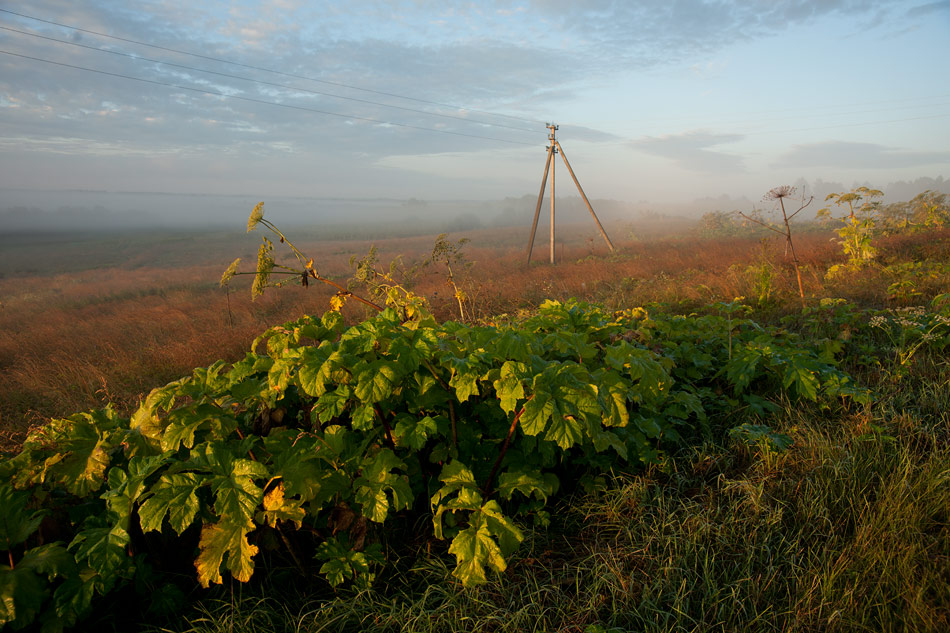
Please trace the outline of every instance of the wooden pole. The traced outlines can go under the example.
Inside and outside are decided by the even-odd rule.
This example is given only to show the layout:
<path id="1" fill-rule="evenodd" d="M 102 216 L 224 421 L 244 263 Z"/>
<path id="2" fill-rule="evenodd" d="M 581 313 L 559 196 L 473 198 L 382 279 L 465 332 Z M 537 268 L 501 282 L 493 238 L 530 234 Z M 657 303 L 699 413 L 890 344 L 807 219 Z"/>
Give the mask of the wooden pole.
<path id="1" fill-rule="evenodd" d="M 554 149 L 552 145 L 548 149 L 546 162 L 539 194 L 528 246 L 527 255 L 527 263 L 530 264 L 537 227 L 544 193 L 546 185 L 549 168 L 552 163 L 553 151 Z"/>
<path id="2" fill-rule="evenodd" d="M 615 251 L 614 247 L 605 230 L 600 222 L 578 180 L 559 142 L 555 141 L 556 146 L 562 157 L 576 186 L 586 205 L 594 219 L 601 234 L 608 246 L 610 251 Z M 552 184 L 553 187 L 553 179 Z"/>
<path id="3" fill-rule="evenodd" d="M 555 200 L 556 196 L 555 191 L 555 171 L 556 161 L 552 161 L 550 171 L 551 183 L 552 187 L 551 191 L 550 234 L 550 262 L 553 266 L 556 262 L 555 243 Z M 550 150 L 552 157 L 557 151 L 556 147 L 555 131 L 559 128 L 553 123 L 548 125 L 550 132 L 549 139 L 551 142 Z"/>

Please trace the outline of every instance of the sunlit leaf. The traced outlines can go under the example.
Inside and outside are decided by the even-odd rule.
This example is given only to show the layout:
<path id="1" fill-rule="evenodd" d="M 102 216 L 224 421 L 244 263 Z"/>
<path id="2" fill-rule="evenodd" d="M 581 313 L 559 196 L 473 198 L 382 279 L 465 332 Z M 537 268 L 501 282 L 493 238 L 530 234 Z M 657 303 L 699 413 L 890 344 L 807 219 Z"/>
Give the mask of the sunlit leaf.
<path id="1" fill-rule="evenodd" d="M 253 574 L 254 566 L 253 558 L 258 552 L 258 547 L 249 543 L 247 537 L 249 529 L 245 526 L 227 522 L 214 523 L 203 526 L 199 544 L 200 552 L 195 562 L 199 583 L 207 589 L 211 584 L 221 584 L 223 580 L 219 570 L 224 563 L 234 578 L 241 582 L 248 582 Z"/>

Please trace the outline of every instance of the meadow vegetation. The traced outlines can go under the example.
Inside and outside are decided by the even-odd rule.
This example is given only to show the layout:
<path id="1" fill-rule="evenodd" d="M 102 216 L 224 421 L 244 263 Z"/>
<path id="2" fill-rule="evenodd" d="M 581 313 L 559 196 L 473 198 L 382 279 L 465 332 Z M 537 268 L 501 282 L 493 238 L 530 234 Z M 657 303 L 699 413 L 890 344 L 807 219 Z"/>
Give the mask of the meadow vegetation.
<path id="1" fill-rule="evenodd" d="M 257 235 L 90 236 L 79 248 L 59 237 L 5 236 L 0 284 L 0 421 L 5 443 L 0 489 L 8 515 L 0 526 L 2 619 L 13 627 L 30 624 L 161 631 L 752 631 L 941 631 L 950 628 L 950 236 L 946 199 L 932 192 L 900 206 L 882 207 L 871 189 L 831 198 L 858 211 L 824 224 L 790 223 L 775 239 L 742 225 L 741 215 L 710 214 L 697 226 L 664 232 L 651 225 L 612 227 L 617 253 L 602 252 L 586 228 L 566 232 L 558 266 L 524 265 L 523 238 L 506 231 L 348 241 L 293 234 L 297 257 L 277 241 L 267 253 L 292 282 L 254 297 L 240 275 L 224 290 L 217 281 L 234 256 L 254 262 Z M 341 286 L 381 304 L 382 313 L 348 298 Z"/>

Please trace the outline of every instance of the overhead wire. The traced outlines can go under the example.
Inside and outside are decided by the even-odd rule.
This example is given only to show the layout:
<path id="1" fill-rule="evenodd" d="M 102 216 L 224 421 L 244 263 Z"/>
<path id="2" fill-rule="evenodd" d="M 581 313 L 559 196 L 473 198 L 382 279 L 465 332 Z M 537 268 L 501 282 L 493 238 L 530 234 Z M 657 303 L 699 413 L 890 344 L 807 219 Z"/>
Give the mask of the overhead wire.
<path id="1" fill-rule="evenodd" d="M 310 94 L 325 96 L 344 100 L 438 117 L 457 120 L 471 124 L 489 126 L 513 130 L 521 132 L 536 133 L 537 130 L 471 119 L 460 116 L 423 110 L 341 95 L 247 77 L 150 58 L 121 51 L 110 50 L 21 30 L 0 25 L 0 29 L 37 38 L 117 56 L 152 63 L 239 80 Z"/>
<path id="2" fill-rule="evenodd" d="M 158 45 L 86 29 L 0 8 L 0 12 L 80 32 L 147 47 L 245 68 L 303 80 L 386 96 L 453 109 L 462 110 L 538 124 L 547 124 L 543 121 L 439 102 L 337 82 L 277 70 L 230 60 Z"/>
<path id="3" fill-rule="evenodd" d="M 45 59 L 4 50 L 0 49 L 0 54 L 4 54 L 54 65 L 114 77 L 204 94 L 254 103 L 268 105 L 350 119 L 397 127 L 420 130 L 470 138 L 489 140 L 511 144 L 530 146 L 535 146 L 536 143 L 527 142 L 439 129 L 360 116 L 346 114 L 302 106 L 271 101 L 238 95 L 229 94 L 217 91 L 138 77 Z"/>

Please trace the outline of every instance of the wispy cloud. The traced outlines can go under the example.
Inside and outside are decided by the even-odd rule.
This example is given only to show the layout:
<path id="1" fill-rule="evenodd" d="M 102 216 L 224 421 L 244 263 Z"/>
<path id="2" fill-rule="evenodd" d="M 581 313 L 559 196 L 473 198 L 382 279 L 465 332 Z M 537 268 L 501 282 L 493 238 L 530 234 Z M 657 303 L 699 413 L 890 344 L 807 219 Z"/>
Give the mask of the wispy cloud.
<path id="1" fill-rule="evenodd" d="M 641 152 L 671 160 L 681 168 L 696 172 L 715 173 L 733 173 L 744 169 L 742 160 L 739 156 L 709 149 L 743 140 L 743 134 L 718 134 L 705 131 L 691 131 L 682 134 L 643 138 L 630 143 L 630 147 Z"/>
<path id="2" fill-rule="evenodd" d="M 922 4 L 908 9 L 907 14 L 910 17 L 919 17 L 939 12 L 950 12 L 950 0 L 941 0 L 941 1 Z"/>
<path id="3" fill-rule="evenodd" d="M 124 3 L 117 0 L 9 0 L 3 8 L 162 47 L 198 53 L 201 59 L 2 14 L 2 24 L 88 45 L 290 86 L 286 88 L 152 63 L 0 31 L 0 49 L 184 88 L 146 83 L 0 55 L 0 136 L 21 143 L 0 145 L 6 166 L 28 151 L 41 165 L 40 156 L 147 156 L 150 150 L 174 157 L 206 154 L 222 165 L 235 158 L 235 174 L 266 155 L 275 172 L 291 172 L 323 161 L 332 186 L 346 173 L 363 174 L 369 169 L 401 186 L 392 166 L 417 155 L 425 166 L 481 160 L 481 154 L 520 146 L 417 129 L 424 128 L 526 143 L 543 149 L 546 135 L 542 122 L 552 120 L 564 126 L 564 141 L 618 142 L 609 132 L 632 102 L 610 96 L 630 91 L 630 77 L 645 69 L 654 77 L 678 74 L 669 84 L 728 82 L 742 62 L 727 57 L 730 47 L 772 37 L 837 16 L 843 37 L 876 20 L 894 29 L 921 25 L 947 14 L 950 0 L 761 0 L 585 0 L 432 0 L 339 2 L 334 0 L 158 0 L 147 3 Z M 643 138 L 630 144 L 636 151 L 698 174 L 744 173 L 743 155 L 730 149 L 743 135 L 695 131 Z M 943 154 L 881 147 L 874 151 L 802 145 L 777 160 L 772 152 L 759 163 L 810 164 L 811 155 L 822 164 L 944 165 Z M 363 100 L 346 100 L 299 90 L 319 91 Z M 294 76 L 268 74 L 260 68 L 276 69 Z M 222 64 L 216 58 L 240 62 L 244 67 Z M 202 95 L 200 89 L 232 96 Z M 484 110 L 519 118 L 493 117 Z M 287 108 L 240 99 L 280 103 Z M 592 93 L 606 101 L 591 104 Z"/>
<path id="4" fill-rule="evenodd" d="M 888 169 L 942 165 L 950 165 L 950 151 L 938 152 L 911 151 L 872 143 L 829 141 L 818 143 L 799 145 L 794 146 L 791 151 L 780 157 L 773 167 L 780 168 L 790 167 L 797 168 L 803 167 L 851 169 Z"/>

